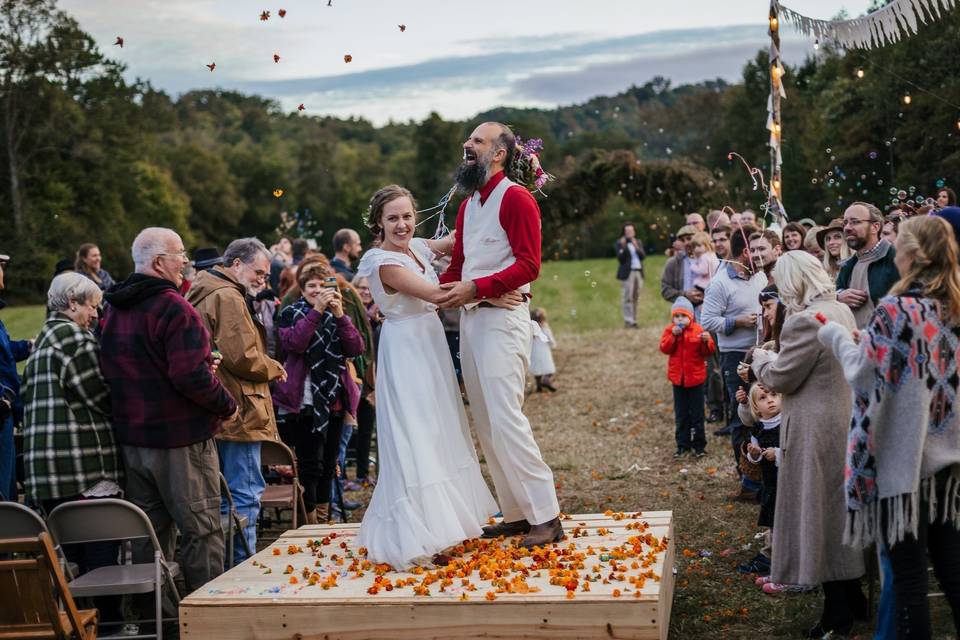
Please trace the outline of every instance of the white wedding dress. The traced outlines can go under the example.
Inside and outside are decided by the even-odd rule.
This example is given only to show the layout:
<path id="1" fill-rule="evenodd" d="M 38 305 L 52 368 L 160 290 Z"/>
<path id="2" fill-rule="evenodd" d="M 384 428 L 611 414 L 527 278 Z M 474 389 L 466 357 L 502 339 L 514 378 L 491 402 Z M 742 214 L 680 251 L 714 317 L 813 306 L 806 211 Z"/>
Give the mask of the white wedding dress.
<path id="1" fill-rule="evenodd" d="M 373 298 L 386 318 L 381 330 L 376 377 L 376 407 L 379 477 L 372 499 L 363 519 L 356 544 L 366 548 L 371 562 L 388 563 L 398 570 L 429 561 L 434 555 L 469 538 L 480 536 L 482 525 L 499 510 L 481 474 L 457 383 L 452 361 L 436 305 L 402 293 L 387 294 L 380 279 L 380 265 L 401 265 L 436 286 L 439 280 L 430 263 L 432 252 L 423 239 L 415 238 L 409 244 L 419 261 L 398 252 L 371 249 L 363 256 L 357 274 L 368 278 Z"/>

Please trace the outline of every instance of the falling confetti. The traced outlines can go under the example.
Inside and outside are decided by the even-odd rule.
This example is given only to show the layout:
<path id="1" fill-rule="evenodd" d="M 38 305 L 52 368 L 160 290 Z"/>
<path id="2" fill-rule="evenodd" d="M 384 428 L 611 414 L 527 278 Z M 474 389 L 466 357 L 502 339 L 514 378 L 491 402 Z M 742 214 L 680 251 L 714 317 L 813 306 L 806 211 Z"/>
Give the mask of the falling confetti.
<path id="1" fill-rule="evenodd" d="M 406 25 L 404 24 L 399 24 L 398 27 L 401 32 L 405 32 L 406 28 Z"/>
<path id="2" fill-rule="evenodd" d="M 115 41 L 114 46 L 118 46 L 122 48 L 123 48 L 124 44 L 124 40 L 121 36 L 117 36 Z"/>
<path id="3" fill-rule="evenodd" d="M 270 16 L 271 15 L 269 11 L 263 10 L 258 18 L 262 21 L 266 21 L 269 20 Z"/>
<path id="4" fill-rule="evenodd" d="M 273 59 L 275 63 L 279 63 L 280 59 L 280 55 L 275 53 L 273 56 Z"/>
<path id="5" fill-rule="evenodd" d="M 287 12 L 286 11 L 286 10 L 281 8 L 281 9 L 278 10 L 278 15 L 280 18 L 284 18 Z"/>
<path id="6" fill-rule="evenodd" d="M 344 61 L 345 63 L 349 63 L 353 60 L 352 55 L 348 54 L 344 55 Z"/>
<path id="7" fill-rule="evenodd" d="M 300 103 L 297 108 L 298 108 L 298 111 L 302 111 L 305 110 L 305 107 L 303 103 Z"/>
<path id="8" fill-rule="evenodd" d="M 283 189 L 278 188 L 273 191 L 274 198 L 280 198 L 283 194 L 284 193 Z"/>
<path id="9" fill-rule="evenodd" d="M 216 63 L 214 62 L 206 65 L 209 69 L 212 73 L 216 67 Z"/>

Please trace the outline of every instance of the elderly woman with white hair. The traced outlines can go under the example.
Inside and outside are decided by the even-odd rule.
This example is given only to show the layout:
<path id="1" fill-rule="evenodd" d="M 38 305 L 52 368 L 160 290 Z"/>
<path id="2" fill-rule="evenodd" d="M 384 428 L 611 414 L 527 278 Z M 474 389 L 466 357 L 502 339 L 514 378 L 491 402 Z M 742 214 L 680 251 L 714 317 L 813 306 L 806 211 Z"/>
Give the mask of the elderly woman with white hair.
<path id="1" fill-rule="evenodd" d="M 778 491 L 791 499 L 776 501 L 771 580 L 777 583 L 800 585 L 823 585 L 824 609 L 820 621 L 810 631 L 809 637 L 820 637 L 829 631 L 845 635 L 852 627 L 854 619 L 867 616 L 867 604 L 858 581 L 865 571 L 861 552 L 841 544 L 846 507 L 843 490 L 846 437 L 852 414 L 851 391 L 839 363 L 816 338 L 822 319 L 833 321 L 853 331 L 856 327 L 850 308 L 837 301 L 835 286 L 818 260 L 802 250 L 783 254 L 772 271 L 788 313 L 782 329 L 779 354 L 760 349 L 754 350 L 752 368 L 759 382 L 783 395 L 781 439 L 783 458 L 779 471 Z"/>
<path id="2" fill-rule="evenodd" d="M 96 324 L 102 293 L 97 283 L 78 273 L 64 273 L 54 278 L 48 292 L 49 315 L 38 336 L 25 368 L 23 398 L 25 410 L 24 427 L 24 460 L 27 498 L 48 513 L 60 503 L 76 500 L 119 496 L 122 471 L 110 421 L 110 391 L 100 369 L 100 347 L 90 329 Z M 66 548 L 68 558 L 79 565 L 81 573 L 116 563 L 118 543 L 92 543 Z M 119 598 L 96 599 L 103 620 L 121 620 Z"/>

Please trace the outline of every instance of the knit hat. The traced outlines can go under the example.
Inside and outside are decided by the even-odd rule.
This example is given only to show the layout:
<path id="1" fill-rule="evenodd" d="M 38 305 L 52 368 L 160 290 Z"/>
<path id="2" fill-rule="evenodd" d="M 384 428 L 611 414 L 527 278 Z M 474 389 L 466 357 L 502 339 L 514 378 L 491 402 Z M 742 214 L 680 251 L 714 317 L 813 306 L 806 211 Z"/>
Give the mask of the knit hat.
<path id="1" fill-rule="evenodd" d="M 692 320 L 694 317 L 694 308 L 691 302 L 685 296 L 678 296 L 674 302 L 671 309 L 671 315 L 681 313 L 688 316 Z"/>
<path id="2" fill-rule="evenodd" d="M 950 206 L 937 211 L 932 214 L 943 218 L 951 225 L 956 240 L 960 245 L 960 207 Z"/>

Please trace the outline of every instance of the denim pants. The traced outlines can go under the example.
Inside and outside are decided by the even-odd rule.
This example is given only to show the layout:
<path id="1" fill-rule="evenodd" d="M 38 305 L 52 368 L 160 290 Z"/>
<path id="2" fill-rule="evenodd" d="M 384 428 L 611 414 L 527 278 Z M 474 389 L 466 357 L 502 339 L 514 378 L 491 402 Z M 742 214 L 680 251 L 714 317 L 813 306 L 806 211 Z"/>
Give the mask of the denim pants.
<path id="1" fill-rule="evenodd" d="M 239 515 L 247 517 L 247 525 L 242 533 L 252 550 L 256 550 L 256 532 L 261 498 L 265 488 L 265 482 L 261 468 L 261 442 L 240 442 L 220 440 L 218 446 L 221 468 L 226 480 L 236 509 Z M 242 542 L 235 539 L 234 550 L 234 565 L 242 562 L 247 558 Z M 227 513 L 228 508 L 225 498 L 221 503 L 221 513 Z"/>
<path id="2" fill-rule="evenodd" d="M 737 411 L 738 403 L 735 396 L 738 389 L 743 386 L 745 390 L 749 387 L 739 376 L 736 371 L 737 367 L 747 354 L 743 351 L 725 351 L 720 354 L 721 371 L 730 403 L 729 409 L 730 415 L 728 423 L 732 430 L 731 439 L 735 462 L 739 463 L 741 445 L 749 438 L 748 430 L 739 418 Z M 741 476 L 741 485 L 745 491 L 760 491 L 760 484 L 744 476 Z"/>
<path id="3" fill-rule="evenodd" d="M 878 607 L 877 620 L 875 628 L 874 640 L 896 640 L 897 636 L 896 623 L 897 619 L 895 590 L 893 580 L 893 569 L 888 550 L 885 544 L 879 542 L 877 546 L 878 560 L 881 579 L 881 592 Z"/>
<path id="4" fill-rule="evenodd" d="M 16 458 L 13 428 L 13 419 L 8 417 L 0 423 L 0 500 L 16 501 L 18 498 L 16 486 Z"/>
<path id="5" fill-rule="evenodd" d="M 704 429 L 704 383 L 691 387 L 684 387 L 673 384 L 673 390 L 675 421 L 675 434 L 677 449 L 682 450 L 690 450 L 703 451 L 706 446 L 706 441 Z"/>
<path id="6" fill-rule="evenodd" d="M 346 475 L 346 459 L 347 449 L 355 427 L 352 425 L 343 424 L 342 428 L 338 451 L 337 463 L 340 470 L 340 475 L 338 476 L 335 469 L 332 480 L 331 489 L 332 503 L 340 505 L 343 499 L 343 486 Z"/>

